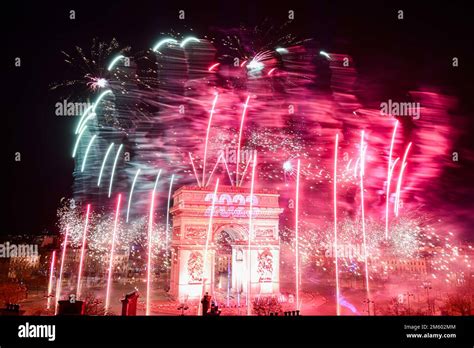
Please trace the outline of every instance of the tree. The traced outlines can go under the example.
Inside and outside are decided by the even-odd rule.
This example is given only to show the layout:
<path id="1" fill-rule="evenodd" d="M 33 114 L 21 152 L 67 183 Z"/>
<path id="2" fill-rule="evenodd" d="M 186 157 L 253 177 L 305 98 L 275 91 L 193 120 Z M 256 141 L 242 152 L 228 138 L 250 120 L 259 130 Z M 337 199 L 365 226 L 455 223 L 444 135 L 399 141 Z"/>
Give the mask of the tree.
<path id="1" fill-rule="evenodd" d="M 445 303 L 445 310 L 447 310 L 448 314 L 453 315 L 467 316 L 471 315 L 472 307 L 472 302 L 469 294 L 462 293 L 458 293 L 449 296 Z"/>
<path id="2" fill-rule="evenodd" d="M 11 258 L 9 268 L 9 277 L 16 279 L 20 281 L 24 281 L 31 278 L 36 268 L 35 263 L 30 260 L 32 259 L 25 257 L 15 257 Z"/>
<path id="3" fill-rule="evenodd" d="M 399 316 L 404 315 L 408 312 L 407 311 L 406 307 L 401 303 L 399 301 L 397 297 L 392 297 L 385 307 L 381 307 L 380 313 L 383 315 L 390 315 Z"/>
<path id="4" fill-rule="evenodd" d="M 0 283 L 0 301 L 5 304 L 10 303 L 17 303 L 26 298 L 26 287 L 22 284 L 18 282 L 7 282 L 3 283 Z"/>
<path id="5" fill-rule="evenodd" d="M 27 315 L 38 316 L 53 316 L 55 313 L 55 309 L 53 305 L 50 309 L 48 309 L 43 306 L 36 306 L 30 309 L 29 308 Z"/>
<path id="6" fill-rule="evenodd" d="M 103 300 L 97 298 L 94 294 L 89 292 L 90 293 L 86 293 L 84 300 L 84 314 L 86 315 L 95 316 L 112 315 L 114 314 L 109 311 L 107 311 L 103 302 Z"/>
<path id="7" fill-rule="evenodd" d="M 281 313 L 282 311 L 282 307 L 280 303 L 278 301 L 276 297 L 271 296 L 267 297 L 263 297 L 255 298 L 253 302 L 253 313 L 259 316 L 267 316 L 271 314 L 269 313 Z"/>

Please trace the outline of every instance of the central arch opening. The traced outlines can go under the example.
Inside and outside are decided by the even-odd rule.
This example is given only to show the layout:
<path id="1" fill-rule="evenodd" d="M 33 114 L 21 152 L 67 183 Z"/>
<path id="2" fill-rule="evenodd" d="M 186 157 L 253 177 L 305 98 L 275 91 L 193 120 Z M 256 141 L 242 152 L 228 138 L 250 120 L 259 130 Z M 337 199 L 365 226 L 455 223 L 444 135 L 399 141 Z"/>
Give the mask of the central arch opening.
<path id="1" fill-rule="evenodd" d="M 225 298 L 226 297 L 230 296 L 230 291 L 232 287 L 232 282 L 231 278 L 232 274 L 232 240 L 228 232 L 222 230 L 216 235 L 215 244 L 215 269 L 214 280 L 215 278 L 214 287 L 215 291 L 222 297 L 223 294 Z"/>
<path id="2" fill-rule="evenodd" d="M 220 303 L 232 304 L 239 305 L 243 294 L 245 291 L 244 257 L 245 259 L 247 232 L 246 227 L 242 225 L 229 224 L 222 226 L 215 232 L 213 241 L 214 247 L 214 256 L 213 279 L 212 285 L 213 287 L 214 298 Z"/>

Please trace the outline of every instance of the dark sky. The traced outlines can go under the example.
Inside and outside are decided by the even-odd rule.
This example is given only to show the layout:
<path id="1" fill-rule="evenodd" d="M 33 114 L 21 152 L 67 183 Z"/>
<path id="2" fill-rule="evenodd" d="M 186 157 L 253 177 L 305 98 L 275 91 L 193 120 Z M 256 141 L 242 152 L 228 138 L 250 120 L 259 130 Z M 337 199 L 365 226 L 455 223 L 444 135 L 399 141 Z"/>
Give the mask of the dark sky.
<path id="1" fill-rule="evenodd" d="M 359 73 L 377 78 L 401 91 L 417 86 L 420 81 L 441 86 L 450 94 L 457 96 L 466 115 L 472 115 L 472 67 L 474 63 L 472 46 L 472 13 L 460 2 L 447 2 L 443 5 L 424 2 L 418 4 L 398 2 L 389 4 L 361 5 L 359 1 L 336 2 L 328 1 L 285 2 L 285 5 L 276 5 L 277 1 L 263 3 L 235 1 L 218 2 L 194 1 L 194 5 L 178 1 L 92 1 L 35 2 L 28 4 L 21 2 L 10 2 L 8 11 L 2 11 L 4 30 L 3 66 L 5 73 L 2 115 L 6 120 L 2 135 L 6 140 L 6 151 L 2 152 L 2 166 L 6 175 L 3 181 L 2 195 L 4 206 L 0 234 L 38 233 L 44 230 L 54 231 L 56 209 L 60 198 L 71 194 L 73 162 L 70 156 L 72 146 L 72 130 L 77 118 L 54 116 L 54 106 L 59 96 L 49 90 L 49 84 L 68 78 L 68 70 L 60 51 L 71 51 L 75 45 L 89 48 L 93 37 L 109 42 L 114 36 L 123 45 L 131 45 L 133 51 L 143 50 L 153 44 L 162 32 L 187 30 L 191 28 L 200 33 L 208 33 L 211 27 L 234 27 L 240 24 L 256 26 L 266 18 L 276 23 L 284 23 L 289 9 L 295 10 L 295 25 L 300 35 L 314 38 L 329 51 L 348 52 L 355 60 Z M 469 165 L 458 173 L 461 181 L 471 181 L 472 176 Z M 454 71 L 449 64 L 453 55 L 460 58 L 460 67 Z M 186 22 L 179 21 L 176 14 L 180 8 L 186 10 Z M 395 16 L 398 9 L 404 10 L 405 19 L 399 22 Z M 14 57 L 22 57 L 22 68 L 14 68 Z M 76 18 L 73 22 L 68 17 L 70 9 L 76 10 Z M 400 72 L 395 76 L 382 74 L 385 69 Z M 14 162 L 14 152 L 21 152 L 21 162 Z M 472 149 L 472 140 L 468 138 L 462 146 Z M 473 131 L 473 122 L 469 121 L 468 126 Z"/>

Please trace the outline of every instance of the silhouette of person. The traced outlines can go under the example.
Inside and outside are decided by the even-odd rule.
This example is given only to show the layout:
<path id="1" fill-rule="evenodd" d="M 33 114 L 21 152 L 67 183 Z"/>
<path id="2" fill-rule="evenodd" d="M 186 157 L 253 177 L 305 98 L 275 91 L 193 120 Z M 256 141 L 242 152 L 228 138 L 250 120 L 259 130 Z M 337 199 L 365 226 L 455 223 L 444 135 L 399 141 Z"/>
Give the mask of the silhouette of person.
<path id="1" fill-rule="evenodd" d="M 211 301 L 211 296 L 208 295 L 208 292 L 206 292 L 201 301 L 202 307 L 202 311 L 203 315 L 207 315 L 208 313 L 206 312 L 208 312 Z"/>

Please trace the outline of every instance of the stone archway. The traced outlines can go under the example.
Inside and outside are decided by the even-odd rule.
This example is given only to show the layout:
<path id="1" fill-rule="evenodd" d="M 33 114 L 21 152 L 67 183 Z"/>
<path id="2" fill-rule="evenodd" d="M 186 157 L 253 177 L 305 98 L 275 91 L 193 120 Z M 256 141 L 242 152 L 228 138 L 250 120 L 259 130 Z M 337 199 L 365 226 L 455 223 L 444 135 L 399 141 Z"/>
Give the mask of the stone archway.
<path id="1" fill-rule="evenodd" d="M 214 259 L 212 275 L 214 278 L 211 283 L 213 286 L 210 290 L 214 298 L 218 297 L 228 299 L 239 297 L 245 289 L 243 288 L 244 282 L 243 251 L 248 242 L 248 231 L 239 225 L 228 224 L 218 227 L 214 233 L 213 238 L 212 248 L 214 252 Z"/>
<path id="2" fill-rule="evenodd" d="M 221 186 L 216 198 L 211 235 L 208 245 L 207 260 L 204 260 L 205 248 L 209 227 L 209 218 L 213 192 L 205 188 L 184 186 L 177 190 L 174 195 L 174 202 L 171 212 L 173 217 L 172 254 L 170 292 L 179 299 L 185 298 L 194 299 L 201 297 L 204 281 L 204 291 L 214 292 L 216 237 L 224 230 L 231 238 L 232 280 L 232 293 L 240 293 L 247 294 L 248 280 L 250 276 L 251 294 L 274 294 L 279 292 L 279 240 L 278 227 L 279 215 L 282 211 L 278 204 L 279 193 L 268 190 L 255 191 L 253 198 L 249 197 L 249 189 Z M 250 244 L 250 253 L 248 248 L 249 206 L 253 199 L 253 229 Z"/>

